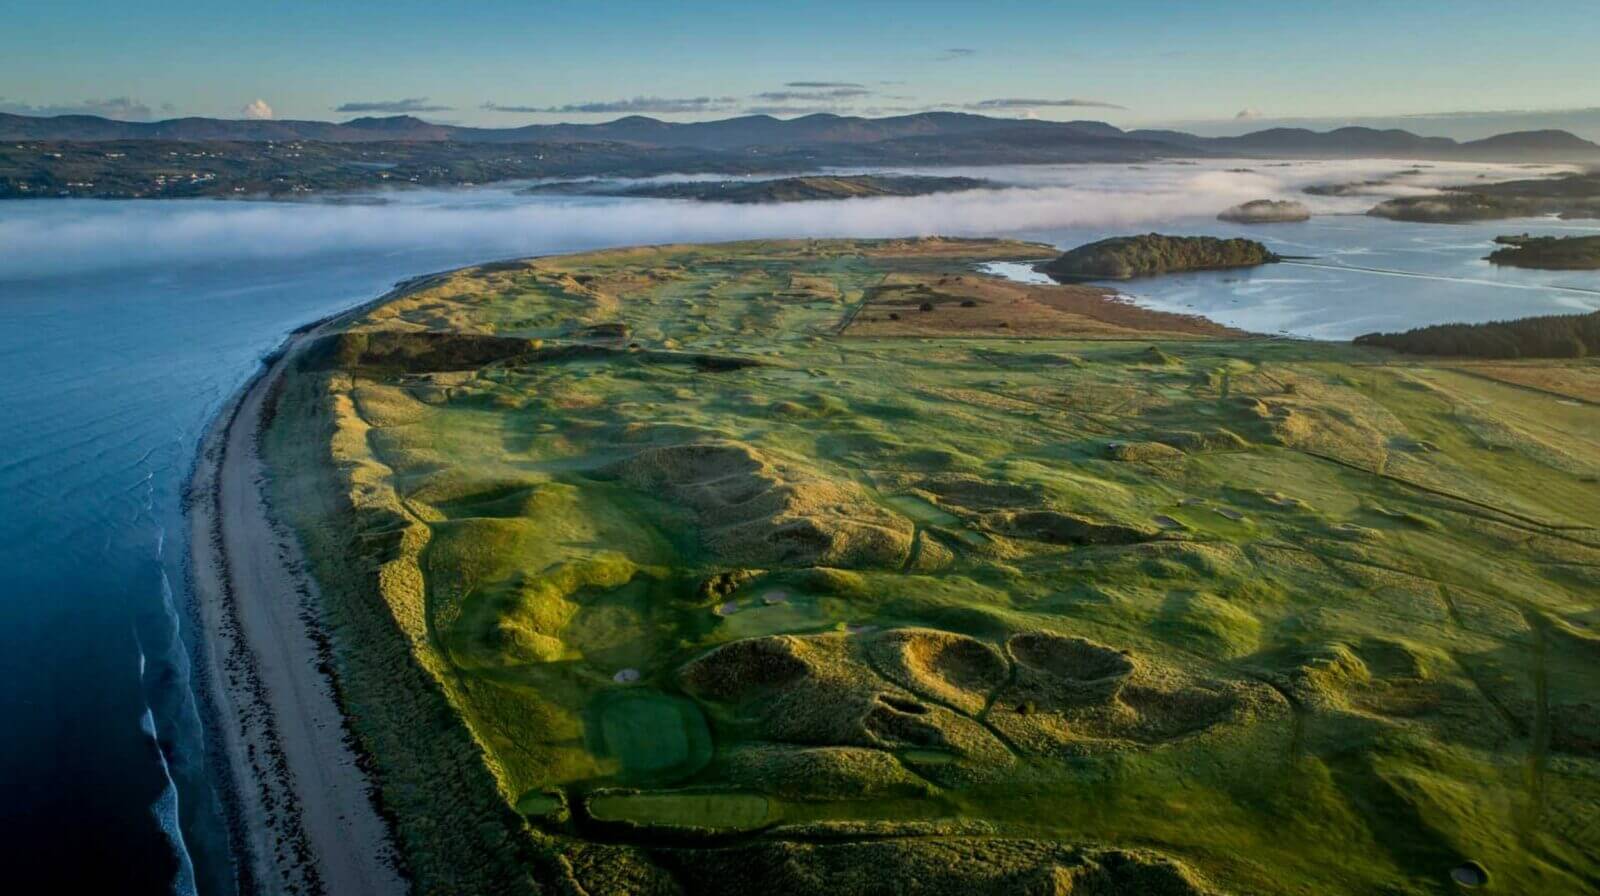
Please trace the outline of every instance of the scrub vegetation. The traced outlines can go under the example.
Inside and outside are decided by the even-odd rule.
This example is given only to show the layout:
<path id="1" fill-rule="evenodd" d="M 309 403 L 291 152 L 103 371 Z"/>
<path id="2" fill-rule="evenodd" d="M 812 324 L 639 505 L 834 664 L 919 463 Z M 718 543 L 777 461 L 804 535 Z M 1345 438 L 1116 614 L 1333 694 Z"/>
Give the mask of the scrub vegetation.
<path id="1" fill-rule="evenodd" d="M 322 589 L 341 692 L 421 892 L 753 893 L 1444 894 L 1479 876 L 1501 892 L 1591 892 L 1600 886 L 1600 710 L 1591 687 L 1600 671 L 1600 406 L 1568 394 L 1596 385 L 1576 361 L 1486 365 L 1403 362 L 1381 350 L 1254 338 L 1185 317 L 1139 311 L 1094 288 L 1019 284 L 976 273 L 980 262 L 1046 259 L 1050 247 L 1005 241 L 907 240 L 771 242 L 640 248 L 485 265 L 434 277 L 313 347 L 281 383 L 265 445 L 276 503 L 304 538 Z"/>
<path id="2" fill-rule="evenodd" d="M 1448 324 L 1423 327 L 1399 333 L 1377 333 L 1364 335 L 1354 340 L 1357 344 L 1387 348 L 1416 355 L 1441 355 L 1501 359 L 1532 358 L 1582 358 L 1600 353 L 1600 311 L 1580 314 L 1542 316 L 1476 324 Z"/>

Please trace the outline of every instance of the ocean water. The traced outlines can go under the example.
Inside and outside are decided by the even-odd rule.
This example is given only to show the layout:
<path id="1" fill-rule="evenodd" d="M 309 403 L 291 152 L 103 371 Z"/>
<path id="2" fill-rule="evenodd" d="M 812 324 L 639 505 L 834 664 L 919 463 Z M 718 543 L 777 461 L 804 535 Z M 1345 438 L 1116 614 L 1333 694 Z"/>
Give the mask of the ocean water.
<path id="1" fill-rule="evenodd" d="M 1252 332 L 1324 340 L 1346 340 L 1374 331 L 1395 331 L 1440 322 L 1479 322 L 1538 315 L 1576 313 L 1600 309 L 1600 274 L 1583 271 L 1540 271 L 1494 266 L 1485 260 L 1497 235 L 1528 232 L 1537 235 L 1600 234 L 1600 223 L 1533 219 L 1461 225 L 1430 225 L 1395 222 L 1361 216 L 1327 216 L 1296 224 L 1242 226 L 1201 219 L 1172 221 L 1163 232 L 1250 237 L 1289 259 L 1281 263 L 1243 270 L 1183 274 L 1109 284 L 1138 304 L 1159 310 L 1199 315 Z M 1068 247 L 1127 232 L 1101 228 L 1032 231 L 1029 236 Z M 1024 265 L 998 267 L 1003 276 L 1037 282 L 1040 276 Z"/>
<path id="2" fill-rule="evenodd" d="M 1304 224 L 1251 229 L 1218 224 L 1214 212 L 1246 199 L 1293 195 L 1305 184 L 1389 176 L 1408 162 L 1303 163 L 1273 166 L 1231 164 L 974 169 L 1003 188 L 948 196 L 740 207 L 665 201 L 517 195 L 513 187 L 384 195 L 377 204 L 27 201 L 0 204 L 0 568 L 0 851 L 9 883 L 37 883 L 41 892 L 227 893 L 233 876 L 191 680 L 182 492 L 200 434 L 218 408 L 292 328 L 375 296 L 405 277 L 482 260 L 634 243 L 772 236 L 1023 235 L 1067 246 L 1113 234 L 1149 231 L 1259 234 L 1281 252 L 1316 258 L 1239 274 L 1191 275 L 1128 285 L 1136 300 L 1262 331 L 1326 338 L 1455 319 L 1484 319 L 1600 307 L 1593 275 L 1495 270 L 1480 261 L 1493 234 L 1512 231 L 1557 232 L 1579 226 L 1551 221 L 1431 228 L 1335 214 Z M 1396 193 L 1508 170 L 1442 165 L 1387 189 Z M 1349 213 L 1377 201 L 1372 197 L 1314 200 L 1318 212 Z"/>

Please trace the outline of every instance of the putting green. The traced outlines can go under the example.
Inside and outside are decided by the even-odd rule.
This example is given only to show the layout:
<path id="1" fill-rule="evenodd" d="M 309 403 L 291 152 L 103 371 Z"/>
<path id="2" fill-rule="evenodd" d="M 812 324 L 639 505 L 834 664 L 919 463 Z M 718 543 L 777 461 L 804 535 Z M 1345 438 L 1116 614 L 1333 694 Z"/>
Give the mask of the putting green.
<path id="1" fill-rule="evenodd" d="M 702 712 L 696 704 L 683 698 L 641 688 L 636 690 L 606 691 L 597 696 L 592 710 L 598 717 L 598 725 L 590 727 L 597 736 L 595 753 L 613 759 L 620 765 L 620 775 L 629 780 L 669 780 L 684 777 L 700 769 L 711 757 L 712 741 Z"/>

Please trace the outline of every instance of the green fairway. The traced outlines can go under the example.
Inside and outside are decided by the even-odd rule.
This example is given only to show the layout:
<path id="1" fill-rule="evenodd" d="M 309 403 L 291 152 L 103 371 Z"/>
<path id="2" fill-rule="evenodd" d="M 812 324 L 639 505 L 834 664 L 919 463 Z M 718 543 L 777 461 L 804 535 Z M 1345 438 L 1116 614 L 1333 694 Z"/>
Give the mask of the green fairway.
<path id="1" fill-rule="evenodd" d="M 372 758 L 409 862 L 423 890 L 525 892 L 566 880 L 592 893 L 750 892 L 871 874 L 884 892 L 1444 894 L 1481 870 L 1495 893 L 1593 893 L 1600 878 L 1600 403 L 1587 399 L 1597 365 L 1581 360 L 1493 366 L 1406 361 L 1381 350 L 1259 338 L 1109 300 L 1095 287 L 1019 285 L 975 272 L 981 261 L 1045 259 L 1049 247 L 1004 241 L 778 241 L 642 248 L 484 265 L 439 277 L 311 348 L 282 386 L 266 444 L 275 500 L 313 556 L 352 728 Z"/>

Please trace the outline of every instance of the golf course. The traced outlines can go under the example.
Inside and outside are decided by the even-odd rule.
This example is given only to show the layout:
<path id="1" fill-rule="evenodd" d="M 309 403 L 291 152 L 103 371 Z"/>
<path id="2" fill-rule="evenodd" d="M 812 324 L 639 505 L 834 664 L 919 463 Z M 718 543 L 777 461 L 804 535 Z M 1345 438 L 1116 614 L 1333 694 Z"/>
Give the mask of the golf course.
<path id="1" fill-rule="evenodd" d="M 1367 345 L 1272 338 L 1131 304 L 1103 285 L 1022 283 L 981 272 L 987 262 L 1050 263 L 1056 247 L 1012 240 L 925 238 L 668 245 L 494 262 L 427 277 L 305 339 L 283 362 L 260 413 L 267 504 L 303 546 L 317 623 L 350 743 L 371 775 L 404 872 L 418 893 L 1348 894 L 1577 893 L 1600 887 L 1600 696 L 1600 365 L 1591 360 L 1422 359 Z"/>

